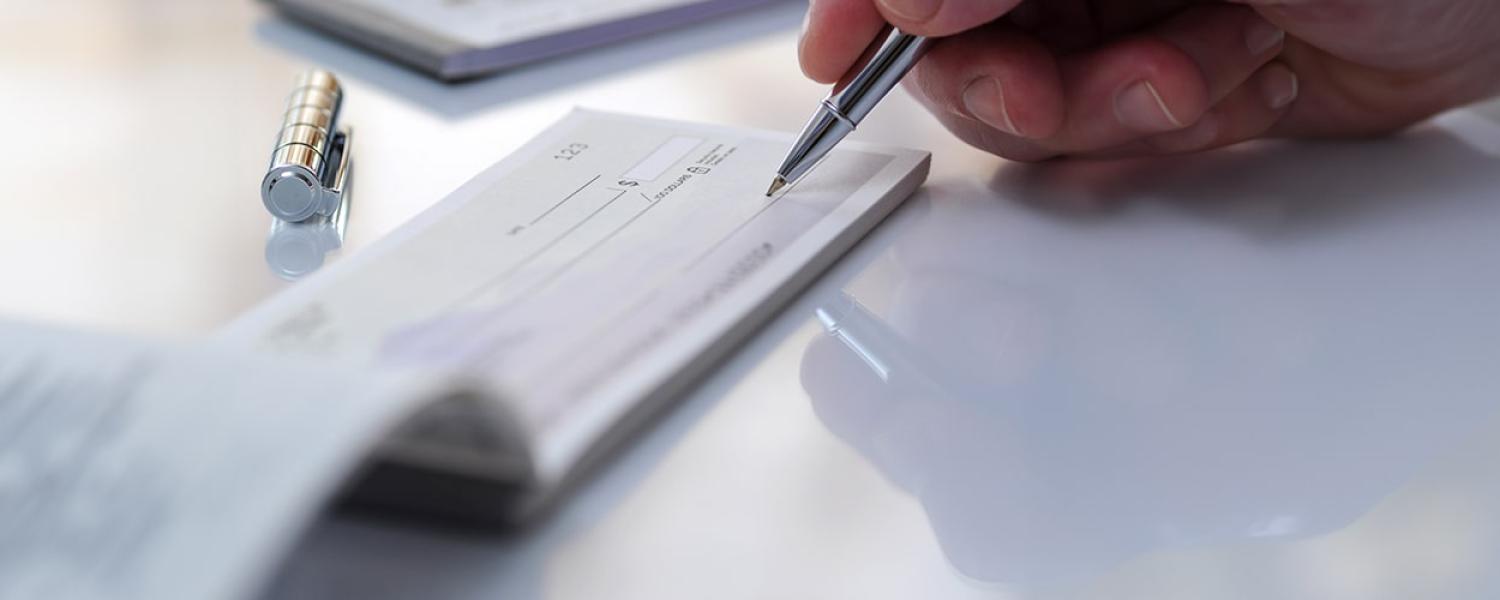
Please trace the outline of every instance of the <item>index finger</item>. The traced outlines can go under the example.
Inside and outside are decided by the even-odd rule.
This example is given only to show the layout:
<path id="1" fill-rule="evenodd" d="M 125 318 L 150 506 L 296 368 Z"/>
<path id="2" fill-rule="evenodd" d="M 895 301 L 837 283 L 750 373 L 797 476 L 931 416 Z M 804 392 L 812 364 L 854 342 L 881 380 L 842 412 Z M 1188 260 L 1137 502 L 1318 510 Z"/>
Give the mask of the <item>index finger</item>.
<path id="1" fill-rule="evenodd" d="M 1021 0 L 811 0 L 806 26 L 799 48 L 799 60 L 806 75 L 819 82 L 832 83 L 838 80 L 850 69 L 887 23 L 913 34 L 932 36 L 946 36 L 983 25 L 997 19 L 1018 4 Z"/>
<path id="2" fill-rule="evenodd" d="M 885 21 L 874 5 L 874 0 L 811 0 L 803 37 L 799 45 L 799 60 L 803 71 L 810 79 L 830 85 L 839 80 L 856 61 L 885 25 Z"/>
<path id="3" fill-rule="evenodd" d="M 889 23 L 908 33 L 919 35 L 938 37 L 951 35 L 981 26 L 997 19 L 1018 5 L 1021 0 L 876 0 L 877 8 Z"/>

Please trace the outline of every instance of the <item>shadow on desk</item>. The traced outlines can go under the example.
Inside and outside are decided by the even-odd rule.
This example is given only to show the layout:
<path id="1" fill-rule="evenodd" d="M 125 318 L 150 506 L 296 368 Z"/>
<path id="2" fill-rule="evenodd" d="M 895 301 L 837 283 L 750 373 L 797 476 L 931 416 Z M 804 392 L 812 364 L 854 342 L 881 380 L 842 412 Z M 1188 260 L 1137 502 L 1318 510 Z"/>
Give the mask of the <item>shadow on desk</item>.
<path id="1" fill-rule="evenodd" d="M 279 16 L 264 17 L 256 26 L 256 36 L 265 43 L 345 76 L 370 83 L 447 118 L 457 120 L 491 107 L 541 95 L 583 82 L 634 70 L 652 64 L 701 53 L 799 27 L 806 6 L 793 2 L 753 8 L 672 31 L 663 32 L 538 62 L 472 81 L 447 84 L 405 66 Z"/>
<path id="2" fill-rule="evenodd" d="M 1490 178 L 1475 176 L 1500 169 L 1500 155 L 1490 155 L 1444 129 L 1429 124 L 1389 140 L 1262 142 L 1196 155 L 1104 161 L 1063 161 L 1035 164 L 1013 164 L 999 170 L 990 185 L 991 191 L 1060 216 L 1103 219 L 1138 204 L 1152 204 L 1258 235 L 1292 237 L 1324 235 L 1328 228 L 1357 226 L 1366 219 L 1426 220 L 1495 184 Z M 1469 121 L 1500 133 L 1500 125 L 1473 119 Z"/>

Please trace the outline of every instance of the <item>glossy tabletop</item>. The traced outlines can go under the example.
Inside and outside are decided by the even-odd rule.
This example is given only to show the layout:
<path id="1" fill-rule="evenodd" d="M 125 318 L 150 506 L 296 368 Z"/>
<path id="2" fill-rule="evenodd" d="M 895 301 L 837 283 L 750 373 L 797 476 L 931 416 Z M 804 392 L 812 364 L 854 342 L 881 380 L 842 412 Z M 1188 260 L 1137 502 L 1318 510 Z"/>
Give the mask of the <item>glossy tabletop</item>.
<path id="1" fill-rule="evenodd" d="M 932 150 L 929 184 L 550 518 L 526 531 L 487 535 L 332 513 L 315 525 L 267 592 L 267 598 L 995 598 L 1021 600 L 1492 599 L 1500 589 L 1500 259 L 1500 130 L 1491 107 L 1452 113 L 1390 141 L 1261 144 L 1181 159 L 1015 165 L 959 145 L 903 93 L 878 108 L 856 137 Z M 103 1 L 4 5 L 0 128 L 9 134 L 0 164 L 8 189 L 0 203 L 0 315 L 176 338 L 202 336 L 290 283 L 265 262 L 270 222 L 256 194 L 288 84 L 302 66 L 323 65 L 345 78 L 348 119 L 357 129 L 355 198 L 346 236 L 327 261 L 358 252 L 576 106 L 794 131 L 824 91 L 800 78 L 793 57 L 802 7 L 794 3 L 529 67 L 488 80 L 448 87 L 287 23 L 252 2 Z"/>

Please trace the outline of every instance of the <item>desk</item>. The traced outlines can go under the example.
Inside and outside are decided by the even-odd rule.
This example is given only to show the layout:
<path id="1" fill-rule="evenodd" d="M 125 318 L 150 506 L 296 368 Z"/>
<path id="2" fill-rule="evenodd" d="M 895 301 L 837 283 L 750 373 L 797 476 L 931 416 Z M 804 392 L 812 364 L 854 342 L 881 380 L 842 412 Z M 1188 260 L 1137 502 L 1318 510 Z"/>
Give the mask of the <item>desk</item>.
<path id="1" fill-rule="evenodd" d="M 480 536 L 332 514 L 313 527 L 267 594 L 267 598 L 995 598 L 1021 600 L 1474 599 L 1500 596 L 1500 408 L 1495 403 L 1500 357 L 1500 127 L 1477 111 L 1459 112 L 1395 140 L 1371 143 L 1267 144 L 1176 160 L 1016 166 L 956 144 L 904 94 L 880 107 L 858 138 L 932 149 L 935 167 L 928 185 L 549 520 L 520 535 Z M 256 192 L 287 84 L 301 66 L 320 63 L 345 75 L 348 119 L 359 129 L 354 215 L 339 257 L 357 252 L 532 136 L 575 105 L 777 129 L 795 129 L 823 90 L 799 79 L 792 58 L 800 6 L 783 6 L 449 88 L 284 23 L 250 2 L 100 1 L 11 6 L 0 32 L 14 50 L 0 57 L 6 193 L 0 229 L 0 314 L 170 337 L 197 337 L 288 285 L 265 266 L 266 218 Z"/>

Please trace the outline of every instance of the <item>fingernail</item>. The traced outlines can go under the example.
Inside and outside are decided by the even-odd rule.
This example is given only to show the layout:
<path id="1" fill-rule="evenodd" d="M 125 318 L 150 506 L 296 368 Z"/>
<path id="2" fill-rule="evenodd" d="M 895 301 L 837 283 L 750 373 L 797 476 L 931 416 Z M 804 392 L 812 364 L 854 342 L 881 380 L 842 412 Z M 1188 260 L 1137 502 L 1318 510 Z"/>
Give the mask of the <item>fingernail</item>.
<path id="1" fill-rule="evenodd" d="M 1127 86 L 1116 96 L 1114 104 L 1116 115 L 1120 123 L 1128 128 L 1145 133 L 1168 131 L 1181 128 L 1183 124 L 1169 110 L 1152 84 L 1143 80 Z"/>
<path id="2" fill-rule="evenodd" d="M 1292 103 L 1297 97 L 1299 93 L 1299 84 L 1297 76 L 1289 69 L 1283 66 L 1274 65 L 1266 70 L 1262 78 L 1262 93 L 1269 107 L 1273 109 L 1280 109 Z"/>
<path id="3" fill-rule="evenodd" d="M 1008 113 L 1000 85 L 997 79 L 986 76 L 974 80 L 962 91 L 962 100 L 966 109 L 972 116 L 989 125 L 1017 137 L 1022 135 Z"/>
<path id="4" fill-rule="evenodd" d="M 882 5 L 890 12 L 904 19 L 916 22 L 925 22 L 936 14 L 943 0 L 880 0 Z"/>
<path id="5" fill-rule="evenodd" d="M 1245 42 L 1252 56 L 1260 56 L 1278 47 L 1283 43 L 1285 36 L 1284 30 L 1263 19 L 1255 18 L 1247 28 L 1245 34 Z"/>

